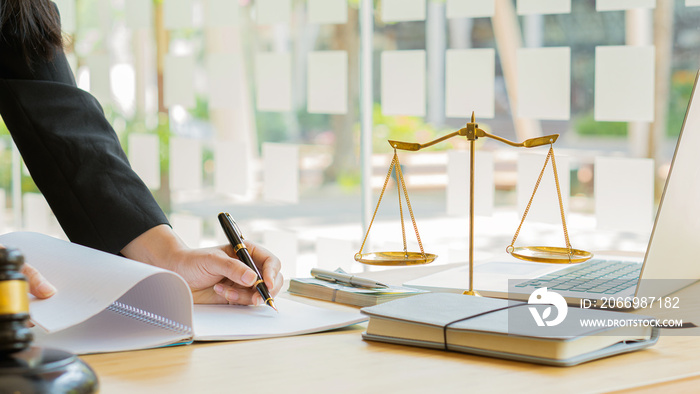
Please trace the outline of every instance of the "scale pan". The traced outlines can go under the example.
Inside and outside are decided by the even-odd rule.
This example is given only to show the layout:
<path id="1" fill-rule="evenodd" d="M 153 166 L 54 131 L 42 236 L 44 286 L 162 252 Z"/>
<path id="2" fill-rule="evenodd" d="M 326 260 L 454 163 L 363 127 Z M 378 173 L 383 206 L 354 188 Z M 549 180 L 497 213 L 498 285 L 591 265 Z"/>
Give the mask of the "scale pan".
<path id="1" fill-rule="evenodd" d="M 355 256 L 355 260 L 363 264 L 383 266 L 398 266 L 413 265 L 428 264 L 435 260 L 437 255 L 428 253 L 396 251 L 398 252 L 375 252 L 362 254 L 358 253 Z"/>
<path id="2" fill-rule="evenodd" d="M 581 263 L 591 258 L 593 254 L 586 251 L 575 249 L 570 250 L 566 248 L 560 247 L 532 246 L 526 247 L 516 247 L 509 253 L 514 257 L 527 261 L 544 263 L 569 264 Z"/>

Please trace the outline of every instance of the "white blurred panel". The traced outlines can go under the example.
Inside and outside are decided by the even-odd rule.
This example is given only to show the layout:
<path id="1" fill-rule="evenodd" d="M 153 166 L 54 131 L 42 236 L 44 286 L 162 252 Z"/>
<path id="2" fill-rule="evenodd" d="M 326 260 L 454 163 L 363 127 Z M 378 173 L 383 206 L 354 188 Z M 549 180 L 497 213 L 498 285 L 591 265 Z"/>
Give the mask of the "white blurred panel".
<path id="1" fill-rule="evenodd" d="M 381 16 L 383 21 L 387 22 L 416 21 L 425 20 L 426 16 L 426 0 L 382 0 L 381 5 Z"/>
<path id="2" fill-rule="evenodd" d="M 596 0 L 596 11 L 609 11 L 624 10 L 638 8 L 655 8 L 656 4 L 656 0 Z"/>
<path id="3" fill-rule="evenodd" d="M 522 48 L 517 50 L 517 61 L 518 77 L 517 90 L 518 102 L 517 109 L 518 117 L 549 120 L 568 120 L 570 116 L 571 80 L 570 75 L 570 68 L 571 56 L 569 47 L 550 47 L 548 48 Z"/>
<path id="4" fill-rule="evenodd" d="M 257 98 L 256 96 L 257 109 L 261 111 L 289 111 L 292 109 L 291 78 L 291 56 L 287 53 L 258 53 L 256 56 L 256 73 L 255 77 L 257 90 Z"/>
<path id="5" fill-rule="evenodd" d="M 473 18 L 478 17 L 490 17 L 494 15 L 495 4 L 495 0 L 447 0 L 446 5 L 446 18 L 460 18 L 469 17 Z"/>
<path id="6" fill-rule="evenodd" d="M 343 114 L 347 112 L 348 86 L 348 59 L 347 52 L 343 51 L 321 51 L 308 53 L 307 99 L 307 109 L 309 113 Z"/>
<path id="7" fill-rule="evenodd" d="M 165 29 L 169 30 L 190 28 L 193 27 L 193 0 L 163 0 L 163 22 Z"/>
<path id="8" fill-rule="evenodd" d="M 426 54 L 424 50 L 407 50 L 405 51 L 383 51 L 381 57 L 381 93 L 382 113 L 386 115 L 406 115 L 425 116 L 426 110 Z"/>
<path id="9" fill-rule="evenodd" d="M 469 118 L 473 110 L 478 118 L 493 118 L 495 111 L 495 50 L 490 48 L 484 49 L 447 50 L 446 55 L 446 117 Z"/>
<path id="10" fill-rule="evenodd" d="M 97 98 L 103 106 L 111 101 L 110 70 L 110 59 L 109 55 L 90 55 L 87 60 L 87 62 L 90 72 L 90 93 Z"/>
<path id="11" fill-rule="evenodd" d="M 256 14 L 257 24 L 262 25 L 266 25 L 282 23 L 289 23 L 291 14 L 291 0 L 256 0 L 255 4 L 256 6 Z"/>
<path id="12" fill-rule="evenodd" d="M 650 122 L 654 120 L 654 89 L 655 51 L 654 46 L 600 46 L 596 48 L 594 115 L 596 121 L 641 121 Z"/>
<path id="13" fill-rule="evenodd" d="M 160 188 L 160 156 L 159 158 L 160 144 L 157 135 L 151 134 L 146 134 L 130 133 L 128 139 L 129 162 L 134 170 L 144 182 L 149 189 L 155 190 Z"/>
<path id="14" fill-rule="evenodd" d="M 238 25 L 239 11 L 239 2 L 234 0 L 205 0 L 204 9 L 205 15 L 204 22 L 206 27 L 221 27 L 234 26 Z"/>
<path id="15" fill-rule="evenodd" d="M 654 207 L 654 161 L 650 159 L 624 158 L 613 158 L 595 157 L 595 164 L 594 176 L 595 210 L 598 229 L 639 232 L 648 231 L 651 226 Z"/>
<path id="16" fill-rule="evenodd" d="M 235 55 L 231 54 L 216 53 L 208 54 L 207 63 L 207 79 L 209 98 L 209 108 L 231 108 L 236 107 L 239 95 L 234 93 L 240 89 L 239 85 L 236 81 L 237 69 L 239 65 Z"/>
<path id="17" fill-rule="evenodd" d="M 299 202 L 299 147 L 295 145 L 268 143 L 264 143 L 262 148 L 263 154 L 263 197 L 265 201 L 274 201 L 294 204 Z"/>
<path id="18" fill-rule="evenodd" d="M 52 213 L 50 208 L 43 195 L 39 193 L 25 193 L 22 197 L 24 224 L 23 230 L 49 234 L 52 221 L 51 218 Z"/>
<path id="19" fill-rule="evenodd" d="M 450 150 L 448 154 L 448 181 L 446 194 L 447 198 L 447 215 L 469 215 L 470 155 L 469 151 L 457 150 Z M 474 209 L 475 215 L 488 216 L 493 215 L 494 201 L 494 168 L 493 153 L 477 151 L 475 157 L 475 190 Z"/>
<path id="20" fill-rule="evenodd" d="M 199 248 L 202 239 L 203 227 L 203 220 L 199 217 L 188 214 L 174 213 L 170 215 L 169 219 L 175 233 L 184 241 L 186 245 L 192 248 Z"/>
<path id="21" fill-rule="evenodd" d="M 246 195 L 249 191 L 250 180 L 249 175 L 250 158 L 244 144 L 238 143 L 234 141 L 217 141 L 214 150 L 215 169 L 214 178 L 214 184 L 216 193 L 230 195 L 230 194 L 241 195 Z"/>
<path id="22" fill-rule="evenodd" d="M 125 12 L 126 26 L 131 29 L 141 29 L 150 28 L 153 24 L 153 3 L 149 1 L 139 0 L 125 0 Z"/>
<path id="23" fill-rule="evenodd" d="M 308 19 L 309 23 L 328 24 L 343 24 L 347 22 L 348 10 L 348 5 L 347 0 L 308 0 Z"/>
<path id="24" fill-rule="evenodd" d="M 194 86 L 194 79 L 195 61 L 193 56 L 180 56 L 166 55 L 164 69 L 164 103 L 166 107 L 170 107 L 174 105 L 181 105 L 187 108 L 194 108 L 196 104 Z"/>
<path id="25" fill-rule="evenodd" d="M 690 7 L 696 6 L 700 6 L 700 0 L 685 0 L 685 6 Z"/>
<path id="26" fill-rule="evenodd" d="M 280 259 L 281 263 L 281 271 L 286 280 L 287 279 L 301 276 L 308 277 L 309 273 L 297 273 L 298 240 L 297 236 L 294 232 L 281 230 L 266 230 L 263 234 L 263 246 Z"/>
<path id="27" fill-rule="evenodd" d="M 184 190 L 199 190 L 202 186 L 202 152 L 200 140 L 177 137 L 171 137 L 170 142 L 170 172 L 169 177 L 171 190 L 175 191 Z"/>
<path id="28" fill-rule="evenodd" d="M 517 0 L 517 12 L 519 15 L 538 14 L 565 14 L 571 12 L 571 0 Z"/>

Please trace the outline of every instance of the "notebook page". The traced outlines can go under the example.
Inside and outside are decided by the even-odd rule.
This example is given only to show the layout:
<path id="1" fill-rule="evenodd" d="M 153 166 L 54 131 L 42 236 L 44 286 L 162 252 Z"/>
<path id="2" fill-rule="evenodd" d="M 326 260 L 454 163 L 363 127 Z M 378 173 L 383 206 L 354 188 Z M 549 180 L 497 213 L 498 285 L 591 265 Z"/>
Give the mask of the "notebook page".
<path id="1" fill-rule="evenodd" d="M 254 339 L 298 335 L 329 330 L 347 326 L 367 320 L 366 316 L 361 315 L 359 311 L 352 310 L 344 311 L 316 307 L 279 297 L 274 300 L 280 313 L 265 305 L 255 307 L 249 306 L 225 305 L 194 305 L 194 323 L 195 341 L 236 340 Z"/>
<path id="2" fill-rule="evenodd" d="M 19 249 L 24 255 L 25 261 L 40 271 L 57 289 L 57 294 L 45 300 L 31 299 L 30 304 L 30 313 L 33 322 L 49 332 L 55 332 L 80 323 L 103 311 L 115 301 L 119 299 L 136 307 L 184 323 L 191 321 L 191 294 L 185 281 L 174 273 L 145 264 L 37 233 L 25 232 L 16 232 L 0 236 L 0 245 Z M 148 278 L 143 286 L 134 286 Z"/>

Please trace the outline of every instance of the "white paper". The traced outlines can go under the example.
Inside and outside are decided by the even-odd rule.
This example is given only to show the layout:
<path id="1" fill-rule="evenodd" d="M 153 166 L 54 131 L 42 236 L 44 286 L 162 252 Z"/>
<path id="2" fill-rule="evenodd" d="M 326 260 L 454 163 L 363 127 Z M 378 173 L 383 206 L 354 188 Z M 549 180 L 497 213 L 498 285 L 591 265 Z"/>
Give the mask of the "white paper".
<path id="1" fill-rule="evenodd" d="M 54 0 L 54 2 L 58 8 L 61 20 L 61 30 L 66 33 L 71 34 L 75 33 L 77 29 L 76 19 L 77 15 L 76 10 L 76 0 Z"/>
<path id="2" fill-rule="evenodd" d="M 700 6 L 700 0 L 685 0 L 685 6 L 687 7 Z"/>
<path id="3" fill-rule="evenodd" d="M 624 10 L 638 8 L 655 8 L 656 4 L 656 0 L 596 0 L 596 11 L 607 11 Z"/>
<path id="4" fill-rule="evenodd" d="M 256 56 L 256 72 L 255 76 L 257 92 L 256 102 L 258 111 L 291 111 L 292 107 L 291 57 L 289 53 L 258 53 Z"/>
<path id="5" fill-rule="evenodd" d="M 87 60 L 87 62 L 90 72 L 90 92 L 103 105 L 111 101 L 110 68 L 110 59 L 109 55 L 90 55 Z"/>
<path id="6" fill-rule="evenodd" d="M 517 0 L 517 14 L 521 15 L 538 14 L 565 14 L 571 12 L 571 0 Z"/>
<path id="7" fill-rule="evenodd" d="M 525 223 L 529 221 L 561 225 L 561 215 L 551 158 L 548 163 L 527 217 Z M 543 153 L 522 153 L 518 154 L 517 173 L 517 197 L 519 217 L 521 217 L 533 192 L 534 187 L 545 162 L 547 149 L 539 148 Z M 570 190 L 570 172 L 569 157 L 560 155 L 555 156 L 560 188 L 565 214 L 568 214 Z"/>
<path id="8" fill-rule="evenodd" d="M 238 1 L 232 0 L 205 0 L 204 8 L 205 14 L 204 22 L 206 27 L 225 27 L 238 25 L 239 9 Z"/>
<path id="9" fill-rule="evenodd" d="M 306 334 L 347 326 L 367 320 L 366 316 L 360 314 L 359 311 L 326 309 L 312 306 L 281 297 L 276 297 L 275 302 L 279 313 L 265 305 L 255 307 L 230 305 L 195 305 L 194 312 L 195 340 L 201 341 L 222 340 L 242 340 Z"/>
<path id="10" fill-rule="evenodd" d="M 494 15 L 495 4 L 495 0 L 447 0 L 446 5 L 446 18 L 462 18 L 469 17 L 473 18 L 480 17 L 490 17 Z"/>
<path id="11" fill-rule="evenodd" d="M 165 29 L 169 30 L 190 28 L 193 27 L 193 0 L 163 0 L 163 22 Z"/>
<path id="12" fill-rule="evenodd" d="M 147 134 L 131 133 L 128 138 L 128 142 L 129 162 L 134 170 L 144 182 L 149 189 L 156 190 L 160 188 L 160 144 L 157 135 L 151 134 Z"/>
<path id="13" fill-rule="evenodd" d="M 522 48 L 517 50 L 517 65 L 518 73 L 517 94 L 518 98 L 517 105 L 518 117 L 526 118 L 552 120 L 568 120 L 570 116 L 570 84 L 570 65 L 571 57 L 569 47 L 549 47 L 547 48 Z"/>
<path id="14" fill-rule="evenodd" d="M 594 190 L 595 194 L 595 211 L 598 229 L 639 232 L 649 230 L 651 226 L 654 206 L 654 163 L 652 159 L 614 158 L 595 157 L 595 164 Z"/>
<path id="15" fill-rule="evenodd" d="M 194 77 L 195 61 L 193 56 L 180 56 L 166 55 L 164 69 L 164 103 L 166 107 L 170 107 L 174 105 L 181 105 L 187 108 L 194 108 L 196 104 L 194 88 Z"/>
<path id="16" fill-rule="evenodd" d="M 43 195 L 39 193 L 25 193 L 22 195 L 23 215 L 24 219 L 23 230 L 32 231 L 43 233 L 49 233 L 51 220 L 50 221 L 51 210 Z"/>
<path id="17" fill-rule="evenodd" d="M 186 190 L 199 190 L 202 186 L 202 153 L 200 141 L 195 139 L 176 137 L 171 137 L 170 142 L 170 170 L 169 177 L 171 190 L 175 191 Z"/>
<path id="18" fill-rule="evenodd" d="M 299 202 L 299 147 L 295 145 L 268 143 L 264 143 L 262 148 L 263 156 L 263 197 L 265 201 L 274 201 L 294 204 Z"/>
<path id="19" fill-rule="evenodd" d="M 235 55 L 231 54 L 217 53 L 208 54 L 207 63 L 207 82 L 209 98 L 209 108 L 230 108 L 235 107 L 237 95 L 231 92 L 236 92 L 240 89 L 239 85 L 236 81 L 236 77 L 239 65 Z"/>
<path id="20" fill-rule="evenodd" d="M 214 148 L 214 184 L 216 193 L 228 195 L 246 195 L 249 191 L 251 180 L 249 179 L 251 171 L 249 169 L 251 161 L 250 155 L 246 149 L 245 144 L 234 141 L 217 141 Z"/>
<path id="21" fill-rule="evenodd" d="M 381 3 L 381 16 L 383 21 L 387 22 L 416 21 L 425 20 L 426 16 L 426 0 L 383 0 Z"/>
<path id="22" fill-rule="evenodd" d="M 405 51 L 383 51 L 381 57 L 381 93 L 382 113 L 386 115 L 406 115 L 425 116 L 426 110 L 426 55 L 424 50 L 407 50 Z"/>
<path id="23" fill-rule="evenodd" d="M 469 215 L 469 208 L 470 156 L 469 151 L 451 150 L 448 154 L 448 166 L 447 171 L 448 175 L 447 194 L 447 215 Z M 494 203 L 494 166 L 493 155 L 488 152 L 476 152 L 475 159 L 475 188 L 474 211 L 475 215 L 492 216 Z"/>
<path id="24" fill-rule="evenodd" d="M 262 25 L 268 25 L 282 23 L 287 23 L 290 21 L 291 11 L 291 0 L 256 0 L 255 4 L 256 6 L 256 12 L 257 24 Z"/>
<path id="25" fill-rule="evenodd" d="M 125 0 L 125 12 L 126 26 L 131 29 L 143 29 L 150 28 L 153 24 L 153 3 L 149 1 L 139 0 Z"/>
<path id="26" fill-rule="evenodd" d="M 308 0 L 307 6 L 308 8 L 308 23 L 327 24 L 343 24 L 347 22 L 348 10 L 347 0 Z"/>
<path id="27" fill-rule="evenodd" d="M 493 118 L 495 113 L 495 50 L 490 48 L 485 49 L 447 50 L 446 55 L 446 100 L 446 117 L 469 118 L 473 110 L 477 118 Z"/>
<path id="28" fill-rule="evenodd" d="M 316 267 L 326 269 L 332 271 L 340 267 L 347 272 L 352 272 L 353 265 L 355 264 L 354 256 L 358 249 L 354 247 L 353 242 L 349 240 L 320 237 L 316 239 L 316 250 L 317 262 Z"/>
<path id="29" fill-rule="evenodd" d="M 32 299 L 30 306 L 32 320 L 49 332 L 58 331 L 82 322 L 100 312 L 122 296 L 137 283 L 141 283 L 129 299 L 144 297 L 142 306 L 146 307 L 155 303 L 159 304 L 165 298 L 171 298 L 164 310 L 165 316 L 185 315 L 182 321 L 188 323 L 189 309 L 181 306 L 191 304 L 191 295 L 185 281 L 171 272 L 146 264 L 139 263 L 114 255 L 37 233 L 18 232 L 0 235 L 0 244 L 20 249 L 25 257 L 25 261 L 33 266 L 50 282 L 58 289 L 56 295 L 44 300 Z M 114 339 L 107 337 L 103 341 L 114 342 Z M 126 344 L 120 344 L 127 349 Z"/>
<path id="30" fill-rule="evenodd" d="M 169 216 L 170 222 L 175 233 L 183 240 L 185 244 L 191 248 L 199 248 L 201 243 L 203 230 L 203 222 L 201 217 L 188 214 L 173 213 Z"/>
<path id="31" fill-rule="evenodd" d="M 655 51 L 653 46 L 600 46 L 596 47 L 594 119 L 598 121 L 635 121 L 650 122 L 654 120 L 654 89 Z"/>
<path id="32" fill-rule="evenodd" d="M 321 51 L 308 53 L 307 99 L 307 109 L 309 113 L 343 114 L 347 112 L 348 88 L 348 57 L 346 51 Z"/>
<path id="33" fill-rule="evenodd" d="M 265 230 L 263 233 L 263 239 L 262 246 L 278 257 L 281 262 L 281 272 L 285 278 L 293 278 L 302 275 L 308 275 L 308 271 L 306 274 L 297 272 L 298 242 L 297 236 L 294 232 L 281 230 Z"/>

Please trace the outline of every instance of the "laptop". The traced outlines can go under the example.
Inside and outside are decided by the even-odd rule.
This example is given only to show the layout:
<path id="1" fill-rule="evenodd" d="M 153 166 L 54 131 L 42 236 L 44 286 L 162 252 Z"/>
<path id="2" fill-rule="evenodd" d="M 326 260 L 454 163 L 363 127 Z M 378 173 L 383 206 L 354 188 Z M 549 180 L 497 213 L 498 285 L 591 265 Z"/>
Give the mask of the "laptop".
<path id="1" fill-rule="evenodd" d="M 698 71 L 665 186 L 644 258 L 623 258 L 616 256 L 596 256 L 584 263 L 569 265 L 533 263 L 525 262 L 506 255 L 502 259 L 476 264 L 474 270 L 474 287 L 482 296 L 527 300 L 530 294 L 538 288 L 546 287 L 561 294 L 570 305 L 580 305 L 583 299 L 617 299 L 621 297 L 663 297 L 691 284 L 700 279 L 700 90 L 698 86 Z M 404 283 L 408 287 L 437 291 L 462 293 L 468 285 L 468 266 L 459 267 Z"/>

